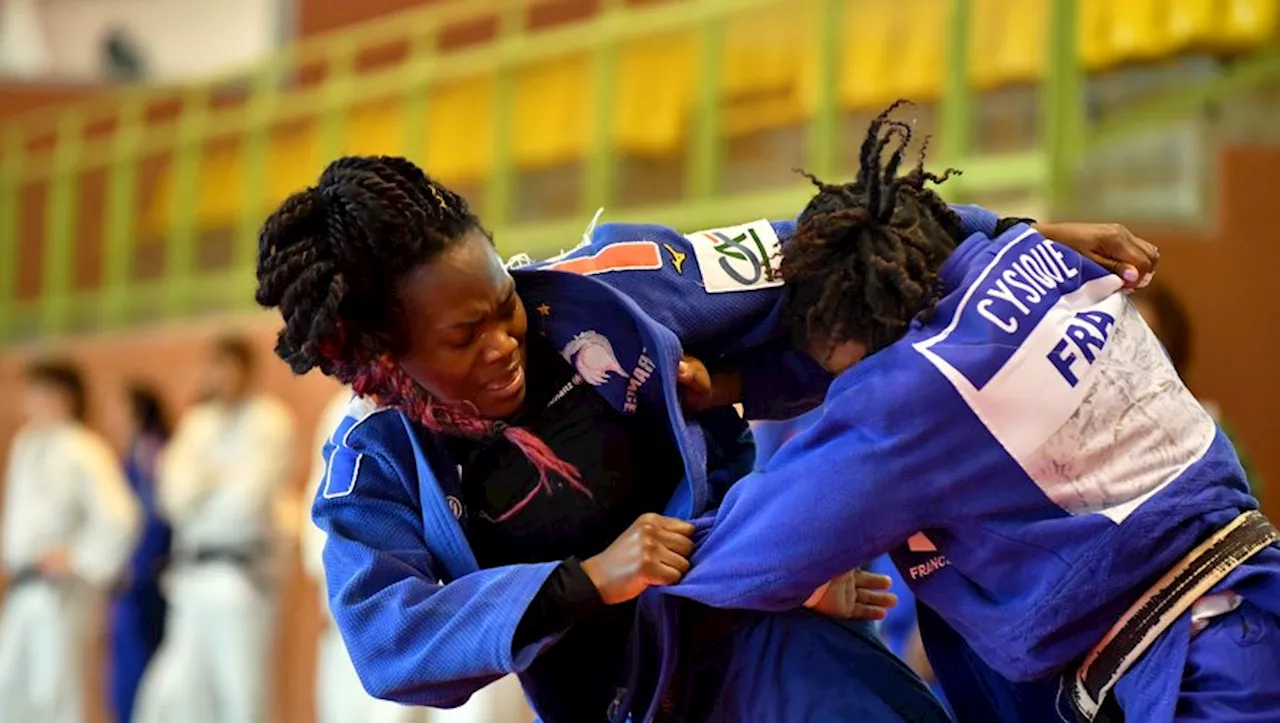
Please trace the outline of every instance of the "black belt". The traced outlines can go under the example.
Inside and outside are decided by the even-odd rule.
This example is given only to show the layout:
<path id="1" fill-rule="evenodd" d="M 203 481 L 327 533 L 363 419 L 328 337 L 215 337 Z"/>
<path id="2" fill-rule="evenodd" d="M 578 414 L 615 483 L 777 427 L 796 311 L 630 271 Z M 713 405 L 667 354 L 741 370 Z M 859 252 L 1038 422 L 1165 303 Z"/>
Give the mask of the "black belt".
<path id="1" fill-rule="evenodd" d="M 9 577 L 8 583 L 11 590 L 23 586 L 48 579 L 39 571 L 38 567 L 28 566 L 19 569 L 14 574 Z"/>
<path id="2" fill-rule="evenodd" d="M 1078 719 L 1084 723 L 1118 723 L 1123 720 L 1123 714 L 1113 697 L 1108 695 L 1116 683 L 1145 652 L 1150 645 L 1199 599 L 1233 570 L 1253 555 L 1280 540 L 1280 533 L 1261 512 L 1251 511 L 1240 515 L 1178 562 L 1130 608 L 1086 657 L 1067 682 L 1068 699 Z"/>
<path id="3" fill-rule="evenodd" d="M 266 551 L 265 546 L 256 546 L 249 548 L 201 548 L 189 553 L 181 553 L 175 557 L 175 562 L 181 565 L 200 565 L 218 563 L 227 563 L 244 567 L 251 567 L 262 559 Z"/>

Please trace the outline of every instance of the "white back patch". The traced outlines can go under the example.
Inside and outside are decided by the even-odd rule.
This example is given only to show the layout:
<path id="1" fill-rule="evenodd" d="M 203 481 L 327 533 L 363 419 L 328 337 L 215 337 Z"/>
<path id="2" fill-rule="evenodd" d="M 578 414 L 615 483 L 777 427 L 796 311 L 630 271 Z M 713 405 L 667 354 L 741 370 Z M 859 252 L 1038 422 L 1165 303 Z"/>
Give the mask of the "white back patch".
<path id="1" fill-rule="evenodd" d="M 1071 514 L 1099 513 L 1119 524 L 1143 502 L 1175 480 L 1206 453 L 1216 434 L 1216 424 L 1180 380 L 1156 338 L 1126 298 L 1113 292 L 1117 282 L 1110 276 L 1087 283 L 1057 300 L 990 380 L 980 388 L 932 347 L 946 340 L 953 328 L 915 346 L 952 384 L 983 424 L 1052 502 Z M 1078 340 L 1090 342 L 1092 346 L 1076 346 Z"/>
<path id="2" fill-rule="evenodd" d="M 697 232 L 686 237 L 693 247 L 707 293 L 735 292 L 780 286 L 784 283 L 775 273 L 780 256 L 781 244 L 771 224 L 763 219 L 745 224 Z"/>

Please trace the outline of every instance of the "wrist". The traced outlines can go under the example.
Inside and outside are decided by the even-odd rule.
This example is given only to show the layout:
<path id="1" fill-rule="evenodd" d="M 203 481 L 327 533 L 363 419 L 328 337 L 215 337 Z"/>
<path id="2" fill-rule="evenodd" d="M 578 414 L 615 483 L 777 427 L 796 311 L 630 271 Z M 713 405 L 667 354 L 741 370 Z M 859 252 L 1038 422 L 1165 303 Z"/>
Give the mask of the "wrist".
<path id="1" fill-rule="evenodd" d="M 733 363 L 725 363 L 716 366 L 713 370 L 709 370 L 711 381 L 711 402 L 708 406 L 712 408 L 729 406 L 741 402 L 742 394 L 742 375 L 739 367 Z"/>
<path id="2" fill-rule="evenodd" d="M 579 564 L 580 569 L 590 581 L 595 590 L 603 597 L 603 588 L 605 583 L 605 579 L 598 556 L 586 559 Z"/>
<path id="3" fill-rule="evenodd" d="M 803 607 L 812 609 L 817 606 L 825 595 L 829 588 L 831 582 L 827 582 L 815 590 L 808 599 L 804 602 Z"/>

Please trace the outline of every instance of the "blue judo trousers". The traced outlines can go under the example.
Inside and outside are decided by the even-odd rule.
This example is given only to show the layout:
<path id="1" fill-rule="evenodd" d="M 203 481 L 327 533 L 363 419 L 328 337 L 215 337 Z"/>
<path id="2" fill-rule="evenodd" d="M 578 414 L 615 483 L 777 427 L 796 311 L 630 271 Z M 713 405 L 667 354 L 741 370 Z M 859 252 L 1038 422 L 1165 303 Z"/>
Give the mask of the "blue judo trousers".
<path id="1" fill-rule="evenodd" d="M 626 415 L 642 408 L 661 410 L 684 457 L 685 475 L 664 512 L 686 520 L 715 508 L 727 488 L 750 469 L 755 450 L 741 439 L 742 423 L 730 409 L 689 418 L 681 410 L 674 371 L 684 351 L 710 361 L 731 356 L 742 368 L 746 412 L 753 418 L 785 419 L 816 405 L 831 380 L 812 361 L 790 350 L 779 286 L 768 268 L 795 228 L 793 222 L 756 222 L 684 236 L 666 227 L 610 224 L 596 228 L 588 243 L 546 263 L 513 271 L 521 299 L 544 333 L 615 408 Z M 484 686 L 508 674 L 518 674 L 536 712 L 552 708 L 527 670 L 539 652 L 556 643 L 556 635 L 513 650 L 513 634 L 529 603 L 558 562 L 479 569 L 464 532 L 461 480 L 442 440 L 396 412 L 358 399 L 325 445 L 326 476 L 317 493 L 312 516 L 327 535 L 324 557 L 330 607 L 364 686 L 375 696 L 413 705 L 453 708 Z M 730 636 L 711 650 L 682 650 L 679 601 L 652 591 L 641 598 L 631 677 L 619 686 L 612 719 L 659 720 L 673 692 L 706 697 L 691 707 L 707 712 L 701 720 L 771 723 L 830 721 L 943 721 L 947 716 L 925 685 L 880 644 L 868 624 L 831 621 L 794 605 L 780 614 L 744 614 Z M 968 229 L 990 233 L 997 221 L 989 211 L 958 207 Z M 710 665 L 722 672 L 718 690 L 683 685 Z"/>
<path id="2" fill-rule="evenodd" d="M 143 510 L 143 532 L 129 564 L 127 576 L 110 601 L 108 627 L 110 639 L 108 680 L 108 697 L 117 723 L 127 723 L 131 720 L 136 695 L 143 673 L 163 638 L 167 607 L 159 582 L 160 569 L 169 553 L 172 530 L 158 514 L 155 496 L 155 466 L 161 443 L 159 439 L 143 438 L 132 443 L 125 460 L 125 474 Z"/>

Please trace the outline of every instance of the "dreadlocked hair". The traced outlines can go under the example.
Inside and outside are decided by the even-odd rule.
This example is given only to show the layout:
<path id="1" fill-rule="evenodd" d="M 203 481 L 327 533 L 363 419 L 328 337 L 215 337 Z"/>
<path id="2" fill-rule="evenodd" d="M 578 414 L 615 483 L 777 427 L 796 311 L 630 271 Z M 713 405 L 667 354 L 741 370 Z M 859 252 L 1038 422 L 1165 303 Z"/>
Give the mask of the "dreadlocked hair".
<path id="1" fill-rule="evenodd" d="M 412 272 L 450 248 L 473 229 L 483 229 L 463 198 L 431 179 L 404 157 L 342 157 L 326 167 L 316 185 L 291 195 L 265 222 L 259 234 L 256 301 L 264 307 L 278 308 L 284 321 L 274 351 L 299 376 L 314 368 L 384 405 L 394 407 L 433 432 L 483 439 L 505 438 L 522 451 L 540 473 L 539 489 L 551 490 L 548 473 L 555 472 L 585 494 L 577 469 L 554 454 L 546 444 L 528 430 L 479 417 L 471 405 L 448 404 L 433 398 L 396 361 L 408 348 L 397 291 L 401 282 Z"/>
<path id="2" fill-rule="evenodd" d="M 780 266 L 793 338 L 801 347 L 815 336 L 830 346 L 850 339 L 866 343 L 868 355 L 898 340 L 916 314 L 927 313 L 938 299 L 937 272 L 957 244 L 961 220 L 926 183 L 940 183 L 959 171 L 948 170 L 940 177 L 923 170 L 924 149 L 917 167 L 900 176 L 903 157 L 913 135 L 912 125 L 890 119 L 891 114 L 908 101 L 898 100 L 872 121 L 860 151 L 860 167 L 854 182 L 836 185 L 825 183 L 810 174 L 803 173 L 819 190 L 804 210 Z"/>

